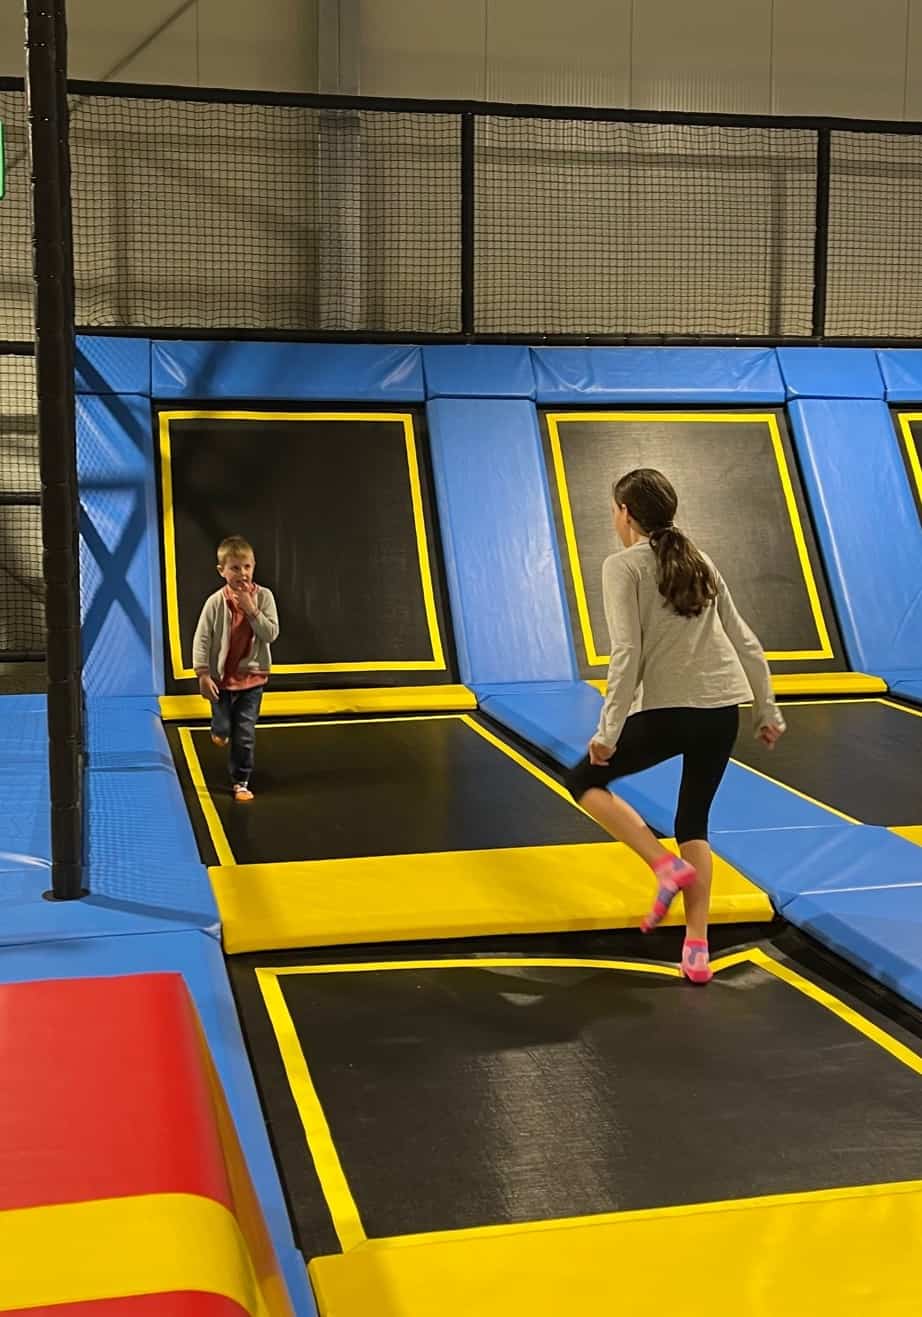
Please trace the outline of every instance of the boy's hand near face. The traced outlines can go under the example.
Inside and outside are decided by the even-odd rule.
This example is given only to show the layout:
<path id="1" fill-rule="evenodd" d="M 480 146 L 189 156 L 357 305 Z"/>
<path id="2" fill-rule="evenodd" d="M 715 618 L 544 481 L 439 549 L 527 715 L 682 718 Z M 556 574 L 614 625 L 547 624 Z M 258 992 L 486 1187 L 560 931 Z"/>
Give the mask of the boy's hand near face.
<path id="1" fill-rule="evenodd" d="M 258 611 L 256 600 L 256 585 L 243 582 L 237 585 L 231 585 L 231 590 L 238 605 L 247 616 L 254 616 Z"/>

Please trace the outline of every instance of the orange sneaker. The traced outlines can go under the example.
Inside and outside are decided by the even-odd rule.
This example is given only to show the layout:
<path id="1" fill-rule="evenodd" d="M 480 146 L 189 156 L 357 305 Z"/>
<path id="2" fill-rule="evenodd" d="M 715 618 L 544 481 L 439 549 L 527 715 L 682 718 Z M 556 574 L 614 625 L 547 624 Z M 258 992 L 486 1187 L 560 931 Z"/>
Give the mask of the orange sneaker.
<path id="1" fill-rule="evenodd" d="M 228 738 L 219 736 L 212 734 L 211 739 L 214 745 L 221 748 L 225 748 L 228 744 Z"/>
<path id="2" fill-rule="evenodd" d="M 235 803 L 246 803 L 250 802 L 254 799 L 254 795 L 246 784 L 235 783 L 233 787 L 233 792 Z"/>

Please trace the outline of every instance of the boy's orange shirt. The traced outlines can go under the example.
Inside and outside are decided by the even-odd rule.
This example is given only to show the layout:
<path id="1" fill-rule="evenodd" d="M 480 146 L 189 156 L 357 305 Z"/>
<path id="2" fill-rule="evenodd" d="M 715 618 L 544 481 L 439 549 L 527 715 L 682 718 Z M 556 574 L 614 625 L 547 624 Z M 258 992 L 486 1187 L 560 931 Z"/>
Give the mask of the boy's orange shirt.
<path id="1" fill-rule="evenodd" d="M 253 633 L 247 616 L 239 606 L 230 588 L 226 586 L 223 593 L 231 612 L 231 625 L 228 650 L 222 678 L 220 684 L 222 689 L 237 691 L 250 689 L 266 684 L 268 674 L 264 672 L 238 674 L 239 665 L 248 654 L 252 645 Z"/>

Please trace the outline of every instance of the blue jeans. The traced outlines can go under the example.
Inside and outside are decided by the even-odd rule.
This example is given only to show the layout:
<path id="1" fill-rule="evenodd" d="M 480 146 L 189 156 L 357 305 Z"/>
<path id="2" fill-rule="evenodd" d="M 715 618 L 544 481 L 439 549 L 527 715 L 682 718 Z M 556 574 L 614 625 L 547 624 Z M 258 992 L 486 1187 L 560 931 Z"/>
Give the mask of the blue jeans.
<path id="1" fill-rule="evenodd" d="M 215 736 L 227 739 L 230 743 L 229 765 L 232 782 L 247 785 L 253 769 L 255 749 L 255 731 L 263 693 L 263 686 L 240 691 L 221 690 L 219 701 L 212 706 L 211 732 Z"/>

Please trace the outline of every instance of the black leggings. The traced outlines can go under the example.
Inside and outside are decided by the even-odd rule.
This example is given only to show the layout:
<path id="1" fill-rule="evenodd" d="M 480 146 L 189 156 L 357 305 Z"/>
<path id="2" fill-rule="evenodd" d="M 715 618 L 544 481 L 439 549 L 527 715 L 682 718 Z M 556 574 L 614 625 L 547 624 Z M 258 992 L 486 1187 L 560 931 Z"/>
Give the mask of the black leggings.
<path id="1" fill-rule="evenodd" d="M 587 756 L 566 775 L 566 786 L 578 802 L 590 788 L 604 788 L 610 782 L 639 772 L 679 755 L 683 756 L 683 769 L 675 822 L 676 841 L 707 840 L 710 807 L 723 776 L 738 734 L 739 710 L 737 706 L 718 708 L 673 708 L 644 711 L 627 718 L 617 746 L 608 765 L 592 766 Z"/>

